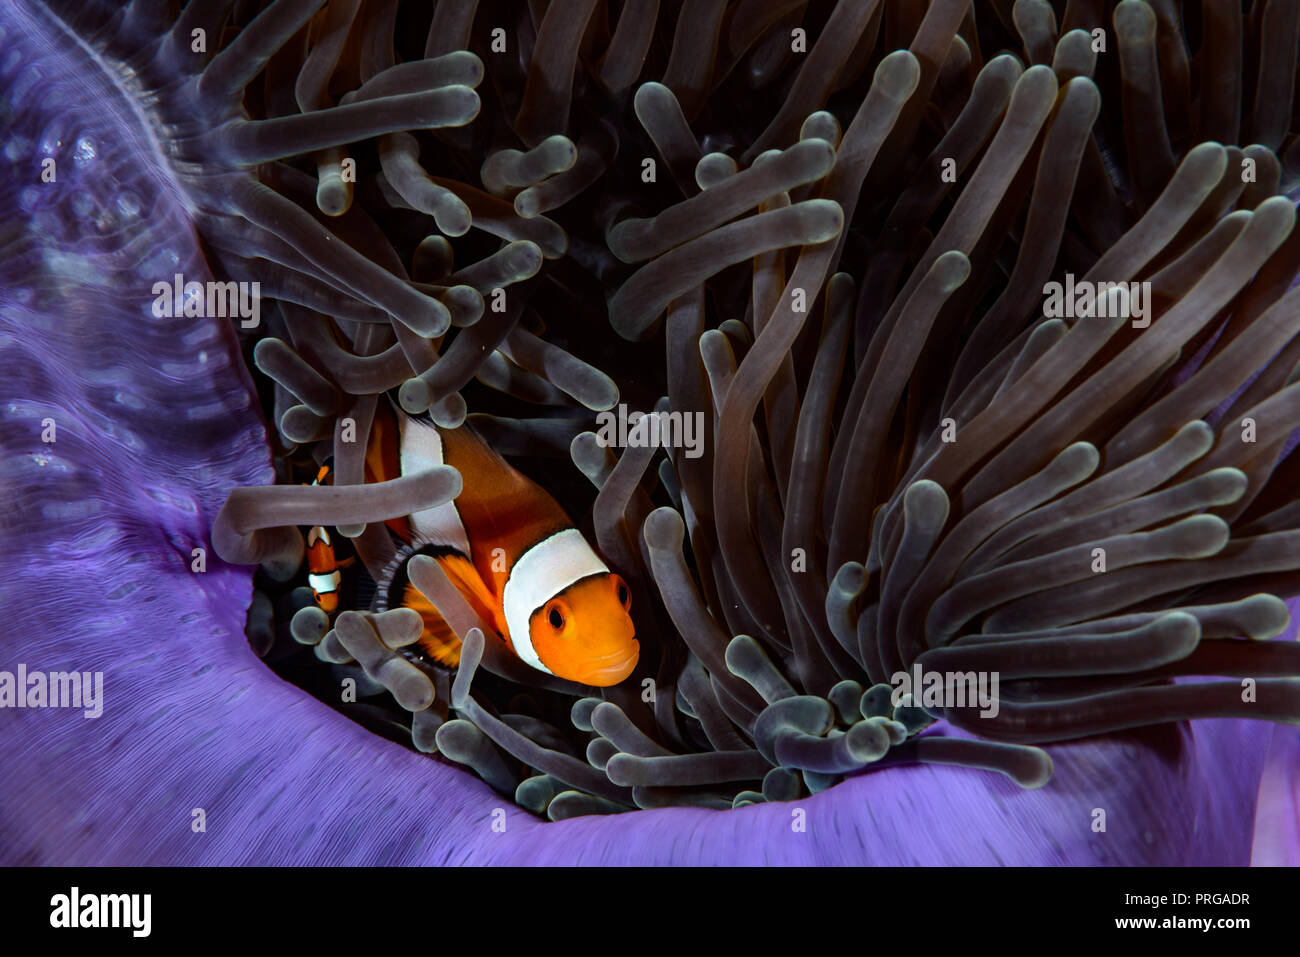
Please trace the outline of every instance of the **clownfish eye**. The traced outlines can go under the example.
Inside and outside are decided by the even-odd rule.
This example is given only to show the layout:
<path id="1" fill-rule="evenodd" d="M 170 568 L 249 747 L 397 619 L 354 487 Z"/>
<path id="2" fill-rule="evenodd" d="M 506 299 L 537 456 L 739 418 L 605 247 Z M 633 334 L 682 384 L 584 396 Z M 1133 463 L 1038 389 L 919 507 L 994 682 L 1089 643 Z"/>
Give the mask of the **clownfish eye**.
<path id="1" fill-rule="evenodd" d="M 630 606 L 630 594 L 627 584 L 619 577 L 614 575 L 614 580 L 616 588 L 617 599 L 624 609 L 628 610 Z"/>
<path id="2" fill-rule="evenodd" d="M 560 630 L 564 624 L 564 618 L 558 608 L 552 607 L 549 611 L 548 616 L 548 620 L 553 629 Z"/>

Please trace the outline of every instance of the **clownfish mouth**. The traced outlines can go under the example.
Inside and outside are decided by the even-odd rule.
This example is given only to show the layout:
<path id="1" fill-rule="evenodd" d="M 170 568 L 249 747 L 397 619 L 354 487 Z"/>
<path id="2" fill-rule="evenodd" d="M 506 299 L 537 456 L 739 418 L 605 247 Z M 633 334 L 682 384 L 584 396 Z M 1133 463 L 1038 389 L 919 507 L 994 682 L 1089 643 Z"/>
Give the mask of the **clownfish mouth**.
<path id="1" fill-rule="evenodd" d="M 598 657 L 584 663 L 575 679 L 581 683 L 599 687 L 607 687 L 615 685 L 627 678 L 633 672 L 639 657 L 639 643 L 633 639 L 628 650 L 615 652 L 608 655 Z"/>

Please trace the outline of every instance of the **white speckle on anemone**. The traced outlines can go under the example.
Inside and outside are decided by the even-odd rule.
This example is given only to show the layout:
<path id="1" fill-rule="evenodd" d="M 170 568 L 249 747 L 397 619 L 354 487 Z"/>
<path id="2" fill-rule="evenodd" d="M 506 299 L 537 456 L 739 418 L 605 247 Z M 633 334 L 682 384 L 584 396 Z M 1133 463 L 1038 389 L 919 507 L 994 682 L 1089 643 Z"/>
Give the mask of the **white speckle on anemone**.
<path id="1" fill-rule="evenodd" d="M 82 520 L 101 514 L 104 508 L 101 503 L 92 499 L 76 502 L 50 503 L 43 506 L 41 511 L 44 517 L 53 522 L 66 522 Z"/>
<path id="2" fill-rule="evenodd" d="M 175 493 L 158 486 L 150 486 L 143 489 L 146 495 L 155 501 L 187 514 L 197 514 L 198 510 L 197 504 L 191 496 Z"/>
<path id="3" fill-rule="evenodd" d="M 40 151 L 48 156 L 54 156 L 60 153 L 64 145 L 65 133 L 60 123 L 56 120 L 51 129 L 47 130 L 41 137 L 39 147 Z"/>
<path id="4" fill-rule="evenodd" d="M 24 137 L 14 136 L 3 145 L 3 155 L 10 163 L 15 163 L 28 156 L 31 149 L 31 140 Z"/>
<path id="5" fill-rule="evenodd" d="M 83 136 L 76 141 L 74 148 L 74 160 L 78 166 L 84 166 L 93 160 L 97 155 L 97 150 L 93 140 Z"/>
<path id="6" fill-rule="evenodd" d="M 28 471 L 65 473 L 70 471 L 70 464 L 64 459 L 51 452 L 42 450 L 18 457 L 17 463 Z"/>
<path id="7" fill-rule="evenodd" d="M 180 263 L 180 257 L 175 248 L 168 246 L 162 246 L 154 251 L 140 266 L 139 271 L 141 275 L 166 275 Z"/>
<path id="8" fill-rule="evenodd" d="M 33 67 L 29 67 L 20 74 L 7 93 L 11 103 L 20 103 L 35 85 L 39 82 L 41 77 L 39 71 Z"/>
<path id="9" fill-rule="evenodd" d="M 211 324 L 207 323 L 189 324 L 180 334 L 180 341 L 189 349 L 215 344 L 221 339 L 217 329 Z"/>
<path id="10" fill-rule="evenodd" d="M 140 440 L 134 432 L 118 424 L 105 423 L 102 429 L 104 436 L 132 449 L 137 449 L 141 447 Z"/>
<path id="11" fill-rule="evenodd" d="M 125 217 L 130 218 L 134 218 L 138 216 L 141 210 L 141 200 L 136 194 L 128 190 L 126 190 L 118 194 L 116 201 L 116 205 L 119 212 Z"/>

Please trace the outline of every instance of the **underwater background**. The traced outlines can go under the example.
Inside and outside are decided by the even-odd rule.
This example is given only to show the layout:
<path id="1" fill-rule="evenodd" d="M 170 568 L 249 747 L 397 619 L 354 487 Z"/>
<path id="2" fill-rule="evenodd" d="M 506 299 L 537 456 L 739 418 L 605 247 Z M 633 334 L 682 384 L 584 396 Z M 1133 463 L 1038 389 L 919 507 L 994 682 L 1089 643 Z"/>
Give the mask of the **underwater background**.
<path id="1" fill-rule="evenodd" d="M 879 864 L 1293 864 L 1300 860 L 1300 655 L 1288 602 L 1300 591 L 1299 389 L 1297 5 L 1281 0 L 610 1 L 136 0 L 127 3 L 0 0 L 0 605 L 7 619 L 0 669 L 103 674 L 102 716 L 62 708 L 0 707 L 0 864 L 864 863 Z M 467 424 L 554 497 L 628 586 L 642 656 L 633 677 L 610 689 L 579 686 L 523 667 L 432 568 L 419 584 L 465 643 L 458 671 L 431 664 L 370 597 L 401 552 L 383 522 L 455 497 L 463 480 L 445 470 L 367 484 L 363 450 L 377 410 L 392 406 L 451 430 Z M 890 700 L 894 675 L 915 669 L 1001 676 L 999 708 Z M 601 444 L 599 415 L 623 408 L 702 424 L 699 448 Z M 332 529 L 344 569 L 337 616 L 312 604 L 302 550 L 313 525 Z M 1049 287 L 1137 282 L 1128 312 L 1055 312 Z M 212 309 L 209 282 L 257 283 L 258 313 Z M 327 460 L 333 483 L 310 487 Z"/>

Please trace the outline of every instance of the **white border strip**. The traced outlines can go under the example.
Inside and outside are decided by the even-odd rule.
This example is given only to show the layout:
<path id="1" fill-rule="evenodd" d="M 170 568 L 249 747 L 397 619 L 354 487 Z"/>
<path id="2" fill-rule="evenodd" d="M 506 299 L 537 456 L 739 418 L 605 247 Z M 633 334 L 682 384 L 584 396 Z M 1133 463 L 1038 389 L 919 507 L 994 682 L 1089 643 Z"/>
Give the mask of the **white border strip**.
<path id="1" fill-rule="evenodd" d="M 570 528 L 553 535 L 527 550 L 513 566 L 503 591 L 502 602 L 511 644 L 519 657 L 533 668 L 549 674 L 554 674 L 541 661 L 532 644 L 529 623 L 532 613 L 571 585 L 584 578 L 609 571 L 578 530 Z"/>

